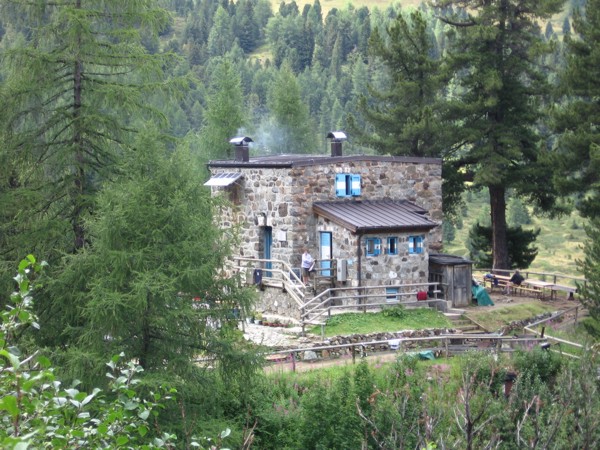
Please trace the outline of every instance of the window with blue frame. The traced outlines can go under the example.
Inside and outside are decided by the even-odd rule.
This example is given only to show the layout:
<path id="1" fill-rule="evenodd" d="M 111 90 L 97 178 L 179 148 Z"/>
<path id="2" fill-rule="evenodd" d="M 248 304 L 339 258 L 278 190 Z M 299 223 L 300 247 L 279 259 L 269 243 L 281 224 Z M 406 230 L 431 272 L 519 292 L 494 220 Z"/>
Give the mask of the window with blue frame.
<path id="1" fill-rule="evenodd" d="M 388 237 L 387 240 L 387 254 L 392 255 L 398 255 L 398 238 L 396 237 Z"/>
<path id="2" fill-rule="evenodd" d="M 423 247 L 424 237 L 422 236 L 409 236 L 408 240 L 409 248 L 409 254 L 419 254 L 423 253 Z"/>
<path id="3" fill-rule="evenodd" d="M 335 189 L 337 197 L 344 197 L 361 196 L 361 179 L 360 175 L 354 174 L 336 174 Z"/>
<path id="4" fill-rule="evenodd" d="M 389 287 L 391 288 L 386 288 L 386 301 L 397 301 L 398 299 L 399 288 L 395 287 Z"/>
<path id="5" fill-rule="evenodd" d="M 366 250 L 366 256 L 376 256 L 380 254 L 381 252 L 381 239 L 379 238 L 368 238 L 365 240 Z"/>

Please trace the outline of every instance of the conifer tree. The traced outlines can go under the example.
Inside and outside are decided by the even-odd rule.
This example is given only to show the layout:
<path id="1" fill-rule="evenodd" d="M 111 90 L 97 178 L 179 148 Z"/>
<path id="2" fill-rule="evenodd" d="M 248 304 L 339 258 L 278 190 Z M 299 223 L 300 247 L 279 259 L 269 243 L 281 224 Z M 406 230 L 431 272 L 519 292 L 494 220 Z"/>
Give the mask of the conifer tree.
<path id="1" fill-rule="evenodd" d="M 428 30 L 426 21 L 421 12 L 415 11 L 407 18 L 400 13 L 395 21 L 387 30 L 387 36 L 377 29 L 373 31 L 370 40 L 370 53 L 383 62 L 388 78 L 387 86 L 382 89 L 376 88 L 372 83 L 369 87 L 369 101 L 366 96 L 361 97 L 359 108 L 360 113 L 371 127 L 366 130 L 356 125 L 357 119 L 351 120 L 351 131 L 361 143 L 376 149 L 383 154 L 420 156 L 440 156 L 444 143 L 440 135 L 440 113 L 441 104 L 439 100 L 441 85 L 439 62 L 434 60 L 431 56 L 434 38 Z"/>
<path id="2" fill-rule="evenodd" d="M 136 359 L 156 385 L 170 380 L 169 384 L 195 383 L 214 368 L 238 371 L 252 368 L 253 353 L 243 356 L 236 338 L 237 320 L 249 310 L 252 293 L 239 287 L 234 277 L 220 276 L 236 236 L 212 223 L 217 205 L 200 177 L 196 161 L 188 145 L 180 145 L 174 152 L 166 150 L 167 143 L 151 128 L 137 141 L 136 152 L 123 156 L 120 174 L 104 186 L 98 196 L 96 214 L 87 222 L 92 246 L 67 258 L 56 281 L 48 285 L 48 307 L 39 316 L 44 325 L 42 341 L 46 344 L 62 344 L 60 365 L 67 377 L 97 384 L 103 379 L 105 361 L 114 354 L 124 353 L 130 359 Z M 194 363 L 200 357 L 206 364 Z"/>
<path id="3" fill-rule="evenodd" d="M 248 115 L 245 111 L 245 103 L 242 91 L 240 76 L 231 62 L 225 59 L 213 60 L 209 68 L 210 78 L 210 83 L 206 109 L 204 115 L 204 121 L 200 137 L 201 145 L 201 158 L 205 160 L 232 157 L 232 147 L 228 140 L 238 135 L 239 130 L 247 125 Z"/>
<path id="4" fill-rule="evenodd" d="M 506 217 L 506 189 L 514 187 L 517 195 L 526 197 L 532 205 L 544 209 L 554 207 L 554 193 L 547 179 L 550 168 L 542 156 L 542 137 L 535 128 L 542 115 L 541 101 L 548 92 L 548 85 L 538 63 L 541 54 L 550 50 L 544 46 L 539 28 L 539 20 L 546 20 L 561 9 L 564 0 L 503 0 L 496 2 L 476 0 L 448 0 L 441 3 L 441 7 L 451 5 L 465 8 L 468 15 L 464 19 L 457 15 L 439 18 L 454 27 L 457 36 L 450 52 L 449 65 L 455 76 L 455 94 L 449 104 L 449 117 L 456 125 L 456 135 L 450 140 L 458 150 L 448 157 L 473 175 L 474 184 L 489 189 L 491 209 L 493 268 L 506 269 L 510 266 L 508 247 Z"/>
<path id="5" fill-rule="evenodd" d="M 28 252 L 34 252 L 50 262 L 59 254 L 83 248 L 88 241 L 83 220 L 93 211 L 95 193 L 104 178 L 111 176 L 114 161 L 129 149 L 131 138 L 136 130 L 136 122 L 141 116 L 163 121 L 163 116 L 152 108 L 146 98 L 165 88 L 162 69 L 169 59 L 164 55 L 148 55 L 141 43 L 142 36 L 154 35 L 168 24 L 168 14 L 153 0 L 124 2 L 120 0 L 47 2 L 33 2 L 24 0 L 2 1 L 0 7 L 18 18 L 7 31 L 11 35 L 2 54 L 3 84 L 0 91 L 0 132 L 3 142 L 0 151 L 2 161 L 10 161 L 9 171 L 0 188 L 0 204 L 18 198 L 20 203 L 17 208 L 3 211 L 9 216 L 3 219 L 1 236 L 2 258 L 10 266 Z"/>
<path id="6" fill-rule="evenodd" d="M 276 152 L 289 153 L 309 153 L 314 151 L 315 143 L 313 131 L 314 127 L 311 123 L 307 105 L 302 102 L 299 84 L 289 64 L 285 63 L 280 69 L 268 94 L 268 105 L 271 113 L 275 128 L 272 132 L 270 147 Z"/>
<path id="7" fill-rule="evenodd" d="M 555 129 L 560 135 L 559 142 L 553 156 L 553 161 L 557 169 L 554 178 L 556 184 L 562 194 L 570 195 L 580 213 L 587 217 L 600 217 L 600 100 L 600 24 L 600 0 L 588 0 L 586 8 L 576 14 L 573 21 L 574 35 L 565 38 L 567 50 L 567 68 L 560 77 L 566 98 L 565 107 L 559 108 L 555 116 Z"/>

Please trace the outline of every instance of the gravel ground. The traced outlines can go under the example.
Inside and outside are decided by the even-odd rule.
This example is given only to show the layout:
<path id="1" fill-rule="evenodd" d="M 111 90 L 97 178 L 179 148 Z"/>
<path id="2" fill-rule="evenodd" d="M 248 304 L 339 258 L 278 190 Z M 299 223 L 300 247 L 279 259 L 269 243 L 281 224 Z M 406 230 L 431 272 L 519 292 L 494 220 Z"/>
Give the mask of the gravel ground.
<path id="1" fill-rule="evenodd" d="M 298 326 L 285 328 L 283 327 L 272 327 L 254 324 L 244 323 L 244 337 L 248 340 L 260 345 L 262 345 L 276 349 L 280 349 L 301 348 L 310 347 L 314 344 L 320 342 L 320 338 L 312 335 L 301 337 L 302 328 Z"/>

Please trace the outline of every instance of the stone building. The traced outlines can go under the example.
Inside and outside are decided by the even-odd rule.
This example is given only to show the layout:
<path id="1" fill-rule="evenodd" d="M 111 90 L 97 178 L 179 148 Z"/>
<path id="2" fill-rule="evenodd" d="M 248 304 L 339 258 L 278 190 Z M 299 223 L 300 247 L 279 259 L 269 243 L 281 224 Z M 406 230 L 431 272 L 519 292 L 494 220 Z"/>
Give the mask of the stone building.
<path id="1" fill-rule="evenodd" d="M 428 281 L 428 252 L 441 250 L 442 190 L 441 160 L 436 158 L 342 155 L 343 132 L 332 132 L 328 136 L 331 140 L 331 155 L 275 155 L 250 158 L 248 143 L 253 141 L 246 137 L 232 139 L 236 152 L 234 160 L 211 161 L 208 166 L 212 177 L 205 184 L 211 187 L 213 195 L 225 195 L 231 201 L 222 213 L 221 222 L 223 227 L 236 227 L 241 238 L 237 254 L 241 257 L 262 260 L 260 267 L 267 272 L 274 267 L 269 260 L 283 261 L 295 271 L 300 267 L 302 248 L 307 246 L 313 256 L 321 261 L 321 274 L 331 276 L 331 286 L 359 287 L 375 284 L 389 286 L 392 293 L 395 285 Z"/>

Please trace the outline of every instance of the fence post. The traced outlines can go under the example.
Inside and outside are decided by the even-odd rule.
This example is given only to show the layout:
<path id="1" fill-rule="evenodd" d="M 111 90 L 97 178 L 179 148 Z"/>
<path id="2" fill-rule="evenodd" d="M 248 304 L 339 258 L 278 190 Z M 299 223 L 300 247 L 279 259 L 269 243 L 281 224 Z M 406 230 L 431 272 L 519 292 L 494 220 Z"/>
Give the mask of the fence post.
<path id="1" fill-rule="evenodd" d="M 295 352 L 291 352 L 292 372 L 296 372 L 296 365 L 295 356 Z"/>
<path id="2" fill-rule="evenodd" d="M 578 320 L 578 313 L 579 307 L 578 305 L 575 309 L 575 315 L 574 324 L 576 327 Z"/>
<path id="3" fill-rule="evenodd" d="M 355 364 L 355 346 L 353 345 L 351 346 L 352 358 L 352 363 Z"/>
<path id="4" fill-rule="evenodd" d="M 449 338 L 447 337 L 444 338 L 445 352 L 445 357 L 448 358 L 449 356 Z"/>

